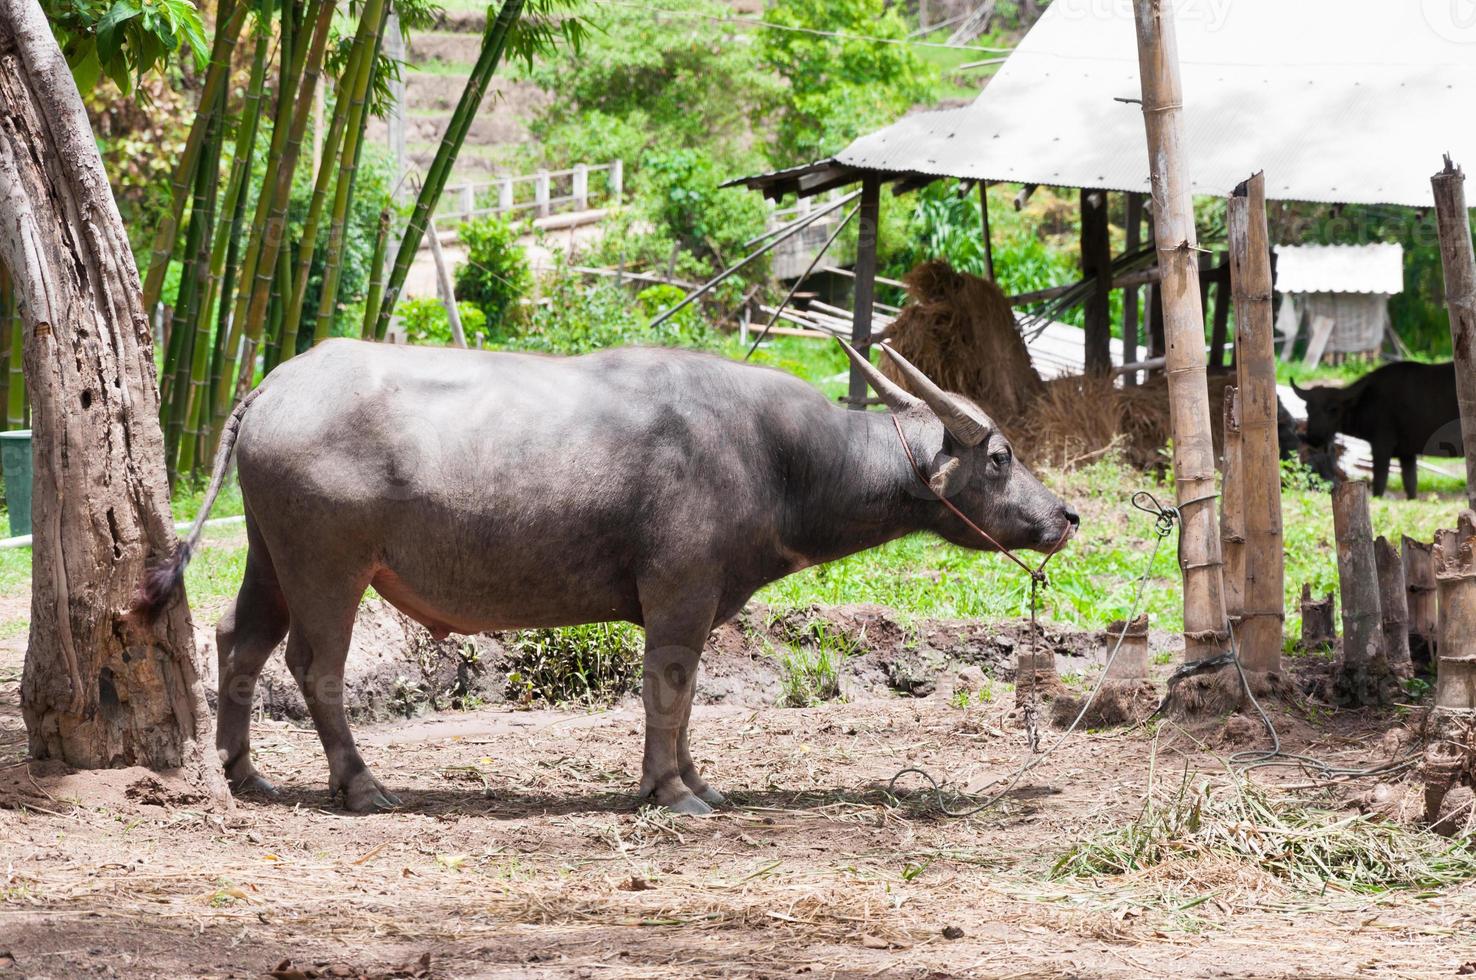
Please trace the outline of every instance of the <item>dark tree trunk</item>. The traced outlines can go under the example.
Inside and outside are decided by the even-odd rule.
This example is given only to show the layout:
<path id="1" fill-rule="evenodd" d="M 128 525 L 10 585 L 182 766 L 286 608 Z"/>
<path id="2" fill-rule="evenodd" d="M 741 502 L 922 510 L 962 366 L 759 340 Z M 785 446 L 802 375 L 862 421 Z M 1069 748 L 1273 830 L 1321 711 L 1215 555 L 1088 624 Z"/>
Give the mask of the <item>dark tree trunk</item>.
<path id="1" fill-rule="evenodd" d="M 1081 222 L 1080 237 L 1082 274 L 1084 279 L 1093 281 L 1093 288 L 1086 298 L 1084 311 L 1085 333 L 1085 371 L 1089 374 L 1107 374 L 1112 368 L 1110 348 L 1111 332 L 1110 300 L 1111 286 L 1111 252 L 1107 192 L 1082 189 L 1080 193 Z"/>
<path id="2" fill-rule="evenodd" d="M 170 553 L 176 544 L 171 524 L 152 345 L 136 267 L 76 87 L 36 0 L 0 0 L 0 259 L 11 273 L 24 331 L 24 360 L 33 416 L 35 477 L 32 618 L 22 688 L 22 705 L 32 756 L 86 768 L 132 765 L 197 771 L 213 798 L 228 798 L 212 753 L 206 753 L 209 717 L 200 683 L 187 604 L 177 595 L 153 625 L 135 621 L 126 615 L 147 560 Z"/>

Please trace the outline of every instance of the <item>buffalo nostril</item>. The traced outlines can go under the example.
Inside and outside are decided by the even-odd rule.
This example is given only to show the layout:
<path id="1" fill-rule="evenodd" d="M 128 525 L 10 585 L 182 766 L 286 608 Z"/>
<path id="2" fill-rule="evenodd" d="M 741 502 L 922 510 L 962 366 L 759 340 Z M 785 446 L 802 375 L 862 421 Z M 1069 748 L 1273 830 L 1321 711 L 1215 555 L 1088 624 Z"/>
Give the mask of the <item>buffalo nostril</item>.
<path id="1" fill-rule="evenodd" d="M 1068 507 L 1065 511 L 1065 516 L 1069 523 L 1074 527 L 1079 527 L 1080 523 L 1080 519 L 1078 514 L 1073 510 Z"/>

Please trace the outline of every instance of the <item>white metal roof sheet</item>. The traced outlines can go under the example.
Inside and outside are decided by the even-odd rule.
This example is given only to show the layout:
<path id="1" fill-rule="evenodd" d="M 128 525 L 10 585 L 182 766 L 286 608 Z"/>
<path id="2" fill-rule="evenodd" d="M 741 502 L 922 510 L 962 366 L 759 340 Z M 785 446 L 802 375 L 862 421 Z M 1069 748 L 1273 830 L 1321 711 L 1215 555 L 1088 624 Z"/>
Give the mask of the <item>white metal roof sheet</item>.
<path id="1" fill-rule="evenodd" d="M 1476 24 L 1461 20 L 1461 3 L 1442 0 L 1173 0 L 1184 91 L 1184 152 L 1195 194 L 1223 196 L 1257 169 L 1266 172 L 1268 197 L 1284 200 L 1426 206 L 1432 203 L 1429 177 L 1441 168 L 1443 150 L 1476 171 L 1476 129 L 1468 121 L 1476 96 Z M 1150 189 L 1145 138 L 1139 104 L 1140 90 L 1131 0 L 1054 0 L 975 102 L 968 107 L 916 114 L 857 140 L 835 157 L 840 163 L 892 172 L 915 172 L 979 179 L 1135 191 Z"/>
<path id="2" fill-rule="evenodd" d="M 1277 245 L 1276 288 L 1281 293 L 1364 293 L 1394 295 L 1403 292 L 1403 248 L 1397 243 L 1375 243 L 1362 245 Z"/>

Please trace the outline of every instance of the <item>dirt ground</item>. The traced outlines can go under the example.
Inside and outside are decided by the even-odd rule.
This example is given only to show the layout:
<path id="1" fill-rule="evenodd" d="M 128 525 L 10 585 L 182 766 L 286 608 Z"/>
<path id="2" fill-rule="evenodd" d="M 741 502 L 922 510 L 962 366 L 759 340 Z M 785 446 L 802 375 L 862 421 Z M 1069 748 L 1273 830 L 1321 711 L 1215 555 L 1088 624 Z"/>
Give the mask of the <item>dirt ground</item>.
<path id="1" fill-rule="evenodd" d="M 709 695 L 694 713 L 694 754 L 734 804 L 711 818 L 679 819 L 635 805 L 641 750 L 639 705 L 630 700 L 603 711 L 518 710 L 505 704 L 356 727 L 368 763 L 405 802 L 399 813 L 356 817 L 336 808 L 326 794 L 326 766 L 312 730 L 290 721 L 258 720 L 253 729 L 259 768 L 283 790 L 280 800 L 240 799 L 231 813 L 214 813 L 180 781 L 139 770 L 81 774 L 27 765 L 18 708 L 19 644 L 11 642 L 0 664 L 0 973 L 33 977 L 482 976 L 585 977 L 806 976 L 1000 977 L 1443 976 L 1476 970 L 1476 885 L 1380 896 L 1306 891 L 1243 861 L 1172 862 L 1117 878 L 1052 880 L 1051 867 L 1072 843 L 1132 820 L 1141 807 L 1150 768 L 1224 774 L 1226 753 L 1260 744 L 1261 731 L 1242 717 L 1148 730 L 1074 734 L 999 806 L 967 820 L 944 819 L 914 781 L 890 798 L 886 780 L 901 767 L 918 766 L 972 791 L 1011 771 L 1029 753 L 1009 695 L 961 709 L 949 696 L 951 661 L 926 696 L 903 696 L 889 683 L 867 684 L 865 664 L 847 680 L 848 701 L 795 710 L 735 694 L 766 677 L 735 644 L 715 642 L 708 653 Z M 1286 744 L 1336 759 L 1368 761 L 1355 736 L 1380 734 L 1390 720 L 1345 712 L 1311 726 L 1304 711 L 1283 707 L 1273 711 Z"/>

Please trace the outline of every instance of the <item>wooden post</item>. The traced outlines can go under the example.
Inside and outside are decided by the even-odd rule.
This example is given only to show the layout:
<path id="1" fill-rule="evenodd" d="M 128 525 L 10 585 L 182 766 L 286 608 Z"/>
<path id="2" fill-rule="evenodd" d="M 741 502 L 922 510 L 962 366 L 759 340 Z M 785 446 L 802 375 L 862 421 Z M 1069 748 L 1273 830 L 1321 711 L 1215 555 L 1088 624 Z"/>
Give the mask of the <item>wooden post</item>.
<path id="1" fill-rule="evenodd" d="M 1106 374 L 1112 367 L 1110 350 L 1111 330 L 1110 300 L 1111 284 L 1111 253 L 1107 192 L 1083 188 L 1080 192 L 1080 240 L 1082 277 L 1094 283 L 1084 302 L 1085 344 L 1085 370 L 1087 374 Z"/>
<path id="2" fill-rule="evenodd" d="M 475 215 L 476 206 L 474 186 L 467 182 L 459 187 L 460 195 L 460 205 L 463 216 L 462 221 L 470 221 Z"/>
<path id="3" fill-rule="evenodd" d="M 623 160 L 618 159 L 611 161 L 608 177 L 608 191 L 611 202 L 618 205 L 622 202 L 624 177 Z"/>
<path id="4" fill-rule="evenodd" d="M 876 173 L 868 173 L 863 179 L 858 214 L 859 223 L 858 230 L 857 259 L 855 267 L 854 306 L 851 344 L 864 357 L 869 357 L 875 281 L 877 262 L 880 180 Z M 865 377 L 853 363 L 850 373 L 847 405 L 853 410 L 865 410 L 868 397 L 868 387 Z"/>
<path id="5" fill-rule="evenodd" d="M 1154 204 L 1155 232 L 1167 344 L 1166 365 L 1173 440 L 1173 466 L 1181 519 L 1180 552 L 1183 577 L 1185 660 L 1194 661 L 1215 657 L 1226 649 L 1228 638 L 1223 589 L 1223 571 L 1215 506 L 1215 466 L 1204 355 L 1203 311 L 1199 298 L 1195 227 L 1186 168 L 1181 154 L 1179 114 L 1182 101 L 1172 10 L 1164 0 L 1134 0 L 1144 116 Z"/>
<path id="6" fill-rule="evenodd" d="M 453 282 L 448 265 L 445 260 L 434 219 L 427 222 L 427 236 L 437 273 L 438 290 L 447 314 L 448 322 L 454 343 L 457 347 L 465 349 L 467 344 L 455 298 Z"/>
<path id="7" fill-rule="evenodd" d="M 1228 273 L 1236 314 L 1235 358 L 1239 406 L 1244 511 L 1243 530 L 1246 538 L 1242 619 L 1238 634 L 1242 665 L 1248 672 L 1280 672 L 1284 630 L 1284 558 L 1280 462 L 1272 304 L 1272 275 L 1266 216 L 1263 175 L 1257 174 L 1236 189 L 1226 207 L 1230 251 Z"/>
<path id="8" fill-rule="evenodd" d="M 1342 657 L 1336 670 L 1331 693 L 1338 703 L 1353 706 L 1388 702 L 1391 677 L 1382 641 L 1382 617 L 1379 599 L 1379 586 L 1369 511 L 1369 484 L 1364 481 L 1347 481 L 1334 488 L 1332 496 L 1344 641 Z"/>
<path id="9" fill-rule="evenodd" d="M 991 281 L 995 281 L 995 273 L 992 249 L 992 236 L 991 232 L 988 193 L 989 182 L 980 180 L 979 184 L 983 242 L 984 252 L 985 277 Z"/>
<path id="10" fill-rule="evenodd" d="M 1476 513 L 1468 509 L 1460 514 L 1456 528 L 1437 530 L 1432 555 L 1439 595 L 1439 652 L 1434 706 L 1426 725 L 1426 751 L 1423 768 L 1426 791 L 1426 818 L 1432 821 L 1438 816 L 1441 800 L 1462 772 L 1470 770 L 1470 747 L 1467 743 L 1471 713 L 1476 707 Z"/>
<path id="11" fill-rule="evenodd" d="M 1112 682 L 1138 683 L 1148 679 L 1150 662 L 1149 647 L 1149 621 L 1146 613 L 1131 622 L 1120 620 L 1110 623 L 1104 634 L 1104 658 L 1117 648 L 1117 655 L 1107 670 L 1105 680 Z"/>
<path id="12" fill-rule="evenodd" d="M 547 170 L 538 172 L 535 176 L 535 212 L 538 217 L 547 217 L 551 211 L 550 174 Z"/>
<path id="13" fill-rule="evenodd" d="M 1335 620 L 1334 616 L 1335 606 L 1333 593 L 1329 593 L 1322 599 L 1313 598 L 1310 584 L 1303 583 L 1300 604 L 1302 623 L 1299 647 L 1303 652 L 1309 652 L 1332 644 L 1336 639 Z"/>
<path id="14" fill-rule="evenodd" d="M 1149 288 L 1149 299 L 1147 345 L 1148 350 L 1147 359 L 1151 360 L 1164 357 L 1165 349 L 1165 326 L 1162 290 L 1159 283 L 1155 282 Z"/>
<path id="15" fill-rule="evenodd" d="M 1386 658 L 1395 674 L 1405 677 L 1413 676 L 1408 631 L 1408 606 L 1403 564 L 1399 551 L 1383 536 L 1379 536 L 1374 543 L 1379 589 L 1381 616 L 1381 627 Z"/>
<path id="16" fill-rule="evenodd" d="M 1438 645 L 1438 614 L 1437 589 L 1433 560 L 1432 545 L 1404 536 L 1401 547 L 1409 625 L 1411 658 L 1414 663 L 1431 671 L 1435 670 Z"/>
<path id="17" fill-rule="evenodd" d="M 505 178 L 499 183 L 498 204 L 498 210 L 504 218 L 510 217 L 515 203 L 514 184 L 512 178 Z"/>
<path id="18" fill-rule="evenodd" d="M 572 193 L 575 209 L 580 211 L 587 210 L 589 206 L 588 183 L 588 166 L 582 163 L 574 165 L 572 175 Z"/>
<path id="19" fill-rule="evenodd" d="M 1123 333 L 1122 364 L 1136 363 L 1138 359 L 1139 327 L 1139 286 L 1133 285 L 1124 288 L 1123 303 L 1124 320 Z M 1143 195 L 1129 192 L 1126 196 L 1125 252 L 1135 253 L 1141 242 L 1143 211 Z M 1137 371 L 1124 374 L 1123 381 L 1125 386 L 1137 385 Z"/>
<path id="20" fill-rule="evenodd" d="M 1225 562 L 1224 585 L 1226 611 L 1231 623 L 1238 626 L 1243 613 L 1246 558 L 1246 540 L 1244 522 L 1244 500 L 1245 492 L 1239 398 L 1235 387 L 1226 387 L 1224 391 L 1223 412 L 1223 445 L 1221 505 L 1221 542 Z"/>
<path id="21" fill-rule="evenodd" d="M 1468 505 L 1476 509 L 1476 255 L 1473 251 L 1469 214 L 1464 193 L 1464 174 L 1446 155 L 1444 169 L 1432 177 L 1439 230 L 1446 302 L 1452 335 L 1458 400 L 1461 412 L 1462 432 L 1467 478 Z"/>

